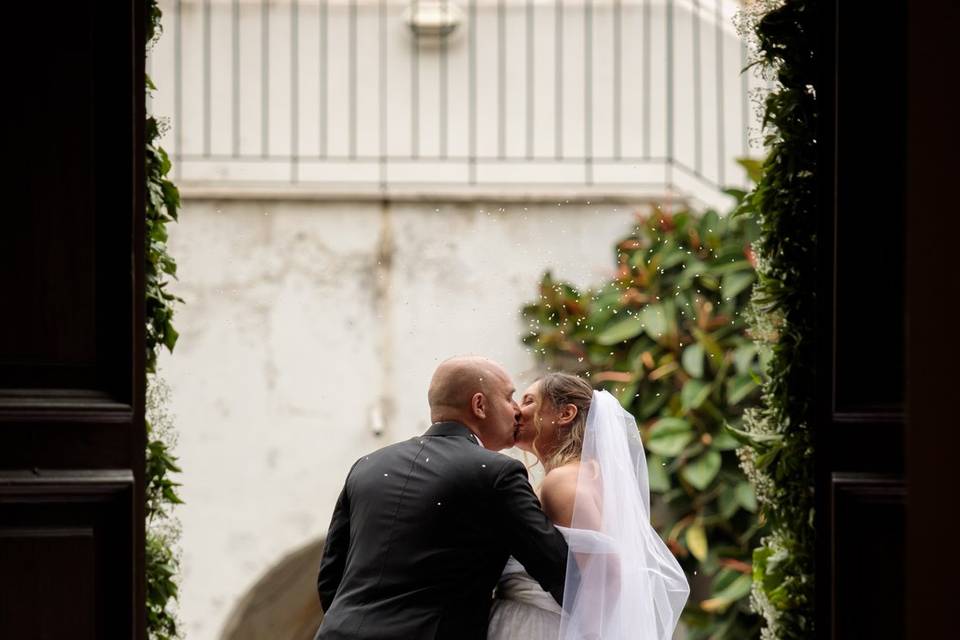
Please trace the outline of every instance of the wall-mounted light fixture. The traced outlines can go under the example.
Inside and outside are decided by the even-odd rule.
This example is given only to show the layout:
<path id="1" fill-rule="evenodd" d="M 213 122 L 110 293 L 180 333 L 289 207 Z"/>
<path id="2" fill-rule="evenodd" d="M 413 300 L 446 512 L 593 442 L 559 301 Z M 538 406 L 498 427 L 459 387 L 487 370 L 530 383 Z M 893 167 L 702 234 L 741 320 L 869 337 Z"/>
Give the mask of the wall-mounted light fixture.
<path id="1" fill-rule="evenodd" d="M 463 11 L 453 0 L 412 0 L 404 14 L 404 19 L 416 37 L 441 39 L 450 36 L 463 20 Z"/>

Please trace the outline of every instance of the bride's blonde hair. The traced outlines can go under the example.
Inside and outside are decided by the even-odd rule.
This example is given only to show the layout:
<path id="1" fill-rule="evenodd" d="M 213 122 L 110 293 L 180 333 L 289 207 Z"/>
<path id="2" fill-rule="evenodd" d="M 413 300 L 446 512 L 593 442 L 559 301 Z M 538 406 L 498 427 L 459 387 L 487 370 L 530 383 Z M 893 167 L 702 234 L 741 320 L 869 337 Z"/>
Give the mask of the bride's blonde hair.
<path id="1" fill-rule="evenodd" d="M 570 403 L 577 408 L 577 413 L 571 423 L 558 432 L 558 446 L 543 462 L 544 469 L 548 472 L 553 469 L 580 459 L 582 450 L 588 414 L 592 400 L 593 390 L 589 383 L 579 377 L 564 373 L 548 373 L 539 379 L 540 385 L 541 402 L 548 402 L 558 410 Z M 539 434 L 540 415 L 538 410 L 535 420 Z"/>

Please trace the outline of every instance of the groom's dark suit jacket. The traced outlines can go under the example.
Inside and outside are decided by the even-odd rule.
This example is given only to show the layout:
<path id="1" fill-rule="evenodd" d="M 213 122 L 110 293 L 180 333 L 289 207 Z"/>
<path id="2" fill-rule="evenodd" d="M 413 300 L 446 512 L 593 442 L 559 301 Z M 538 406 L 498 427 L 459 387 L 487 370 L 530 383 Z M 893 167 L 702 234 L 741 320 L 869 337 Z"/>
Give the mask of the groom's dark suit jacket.
<path id="1" fill-rule="evenodd" d="M 466 426 L 452 421 L 434 424 L 424 435 L 382 449 L 358 460 L 350 471 L 338 501 L 329 530 L 318 579 L 318 589 L 325 616 L 316 637 L 323 640 L 360 639 L 485 639 L 492 591 L 510 554 L 561 603 L 567 552 L 565 540 L 545 516 L 529 484 L 525 467 L 518 461 L 482 448 Z"/>

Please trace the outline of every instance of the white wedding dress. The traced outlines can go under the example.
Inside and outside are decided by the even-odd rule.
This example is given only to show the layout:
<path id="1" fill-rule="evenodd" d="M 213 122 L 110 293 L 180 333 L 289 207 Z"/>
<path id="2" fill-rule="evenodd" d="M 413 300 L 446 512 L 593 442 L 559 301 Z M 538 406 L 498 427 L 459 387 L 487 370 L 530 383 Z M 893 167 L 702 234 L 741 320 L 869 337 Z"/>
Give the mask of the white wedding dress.
<path id="1" fill-rule="evenodd" d="M 531 577 L 517 560 L 511 557 L 505 567 L 496 589 L 496 596 L 491 612 L 488 629 L 487 640 L 555 640 L 559 638 L 561 618 L 561 608 L 550 594 L 543 589 L 538 582 Z"/>
<path id="2" fill-rule="evenodd" d="M 559 606 L 514 558 L 508 561 L 500 580 L 488 627 L 488 640 L 671 640 L 689 593 L 689 584 L 677 560 L 651 525 L 649 487 L 646 459 L 635 420 L 608 391 L 595 391 L 588 414 L 570 528 L 558 527 L 569 545 L 563 607 Z"/>

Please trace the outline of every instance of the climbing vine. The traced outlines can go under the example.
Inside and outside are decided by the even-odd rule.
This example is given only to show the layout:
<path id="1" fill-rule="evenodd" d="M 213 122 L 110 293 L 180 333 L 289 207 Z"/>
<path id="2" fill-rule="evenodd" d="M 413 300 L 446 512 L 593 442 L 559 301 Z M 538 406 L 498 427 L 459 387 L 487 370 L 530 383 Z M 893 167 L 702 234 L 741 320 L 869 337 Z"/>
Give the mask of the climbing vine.
<path id="1" fill-rule="evenodd" d="M 173 422 L 166 408 L 169 403 L 169 390 L 157 373 L 157 358 L 163 348 L 173 351 L 178 335 L 172 323 L 175 304 L 183 301 L 167 290 L 170 280 L 176 278 L 176 263 L 167 250 L 167 224 L 176 221 L 180 204 L 179 192 L 168 176 L 171 168 L 169 157 L 158 142 L 163 133 L 161 122 L 148 112 L 145 125 L 146 220 L 145 229 L 146 255 L 145 275 L 146 287 L 146 354 L 147 388 L 146 417 L 147 441 L 145 479 L 146 507 L 146 588 L 147 630 L 150 640 L 171 640 L 181 638 L 172 604 L 178 597 L 177 575 L 179 570 L 178 552 L 179 526 L 172 512 L 174 506 L 181 503 L 173 475 L 180 472 L 174 452 L 175 434 Z M 148 51 L 161 34 L 161 12 L 155 0 L 146 0 L 146 38 Z M 157 89 L 147 76 L 145 90 L 149 93 Z"/>
<path id="2" fill-rule="evenodd" d="M 761 638 L 783 640 L 814 638 L 814 527 L 812 407 L 814 377 L 816 286 L 816 132 L 817 117 L 814 27 L 814 4 L 808 0 L 790 0 L 780 3 L 766 3 L 746 25 L 758 55 L 755 63 L 777 82 L 763 102 L 765 143 L 768 153 L 755 188 L 744 200 L 737 214 L 756 221 L 761 233 L 754 245 L 758 281 L 751 299 L 747 321 L 752 336 L 763 353 L 762 404 L 745 412 L 742 427 L 729 429 L 744 445 L 738 451 L 741 464 L 757 495 L 761 515 L 770 529 L 753 553 L 752 607 L 765 618 Z"/>

